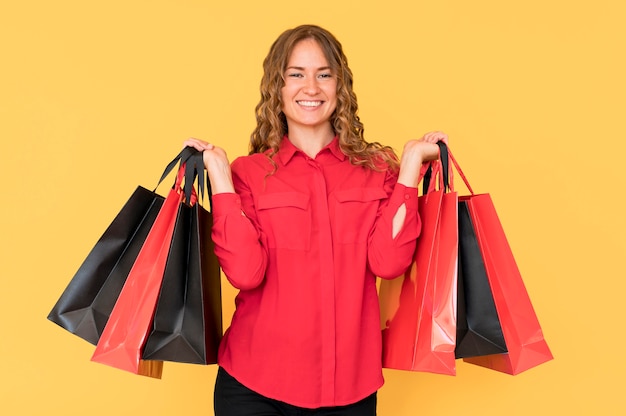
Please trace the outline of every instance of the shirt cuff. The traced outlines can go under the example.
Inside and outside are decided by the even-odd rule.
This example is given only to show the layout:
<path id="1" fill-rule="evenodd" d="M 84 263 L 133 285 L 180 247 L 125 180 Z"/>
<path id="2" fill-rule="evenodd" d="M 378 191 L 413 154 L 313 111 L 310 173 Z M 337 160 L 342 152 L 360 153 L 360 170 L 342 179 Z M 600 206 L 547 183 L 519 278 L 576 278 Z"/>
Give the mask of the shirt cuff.
<path id="1" fill-rule="evenodd" d="M 212 213 L 214 218 L 225 216 L 232 213 L 239 214 L 241 213 L 241 200 L 238 194 L 234 193 L 220 193 L 212 196 Z"/>
<path id="2" fill-rule="evenodd" d="M 415 187 L 408 187 L 397 182 L 392 193 L 389 200 L 389 206 L 394 208 L 398 208 L 404 203 L 406 206 L 408 212 L 412 211 L 417 211 L 418 205 L 418 189 Z"/>

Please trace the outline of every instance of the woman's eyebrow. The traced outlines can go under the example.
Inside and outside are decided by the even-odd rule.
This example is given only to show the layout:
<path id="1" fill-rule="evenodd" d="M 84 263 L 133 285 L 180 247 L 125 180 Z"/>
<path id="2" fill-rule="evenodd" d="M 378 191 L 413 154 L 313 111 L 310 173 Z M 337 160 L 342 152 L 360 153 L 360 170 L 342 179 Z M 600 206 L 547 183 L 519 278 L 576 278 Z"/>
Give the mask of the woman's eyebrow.
<path id="1" fill-rule="evenodd" d="M 306 69 L 304 67 L 294 66 L 290 66 L 286 68 L 287 70 L 291 69 L 303 71 Z M 317 71 L 331 70 L 332 69 L 330 66 L 327 66 L 323 67 L 317 68 Z"/>

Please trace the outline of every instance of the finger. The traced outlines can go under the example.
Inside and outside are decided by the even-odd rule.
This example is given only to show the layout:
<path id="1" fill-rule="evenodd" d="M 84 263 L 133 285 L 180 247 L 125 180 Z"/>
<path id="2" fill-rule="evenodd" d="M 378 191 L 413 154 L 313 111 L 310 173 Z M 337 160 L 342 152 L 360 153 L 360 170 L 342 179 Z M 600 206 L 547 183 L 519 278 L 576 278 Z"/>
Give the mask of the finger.
<path id="1" fill-rule="evenodd" d="M 198 147 L 201 147 L 201 145 L 197 140 L 193 139 L 188 139 L 184 141 L 183 144 L 186 147 L 192 147 L 198 149 Z"/>
<path id="2" fill-rule="evenodd" d="M 441 141 L 447 144 L 448 142 L 448 138 L 447 134 L 441 132 L 437 132 L 439 133 L 436 136 L 436 142 Z"/>
<path id="3" fill-rule="evenodd" d="M 192 147 L 199 151 L 203 151 L 207 149 L 212 149 L 213 145 L 201 140 L 193 138 L 187 139 L 189 140 L 184 141 L 184 145 L 187 146 Z"/>
<path id="4" fill-rule="evenodd" d="M 205 141 L 195 138 L 189 138 L 188 141 L 192 142 L 201 146 L 204 147 L 209 143 Z"/>
<path id="5" fill-rule="evenodd" d="M 436 131 L 428 133 L 424 136 L 428 138 L 427 142 L 435 143 L 439 141 L 442 141 L 447 144 L 448 138 L 447 134 L 444 133 L 440 131 Z"/>
<path id="6" fill-rule="evenodd" d="M 437 140 L 438 142 L 438 133 L 436 132 L 430 132 L 424 135 L 424 141 L 428 142 L 429 143 L 436 143 Z"/>

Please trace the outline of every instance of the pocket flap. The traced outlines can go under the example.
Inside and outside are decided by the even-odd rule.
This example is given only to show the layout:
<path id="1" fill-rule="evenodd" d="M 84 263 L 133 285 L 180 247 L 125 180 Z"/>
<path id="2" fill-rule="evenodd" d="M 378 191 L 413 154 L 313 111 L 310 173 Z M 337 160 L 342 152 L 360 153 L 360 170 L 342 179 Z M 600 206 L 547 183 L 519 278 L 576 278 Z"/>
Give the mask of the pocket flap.
<path id="1" fill-rule="evenodd" d="M 383 189 L 379 188 L 367 187 L 369 188 L 354 188 L 337 191 L 335 192 L 335 196 L 339 202 L 358 201 L 365 202 L 378 200 L 386 198 L 388 196 Z"/>
<path id="2" fill-rule="evenodd" d="M 277 193 L 264 194 L 259 196 L 257 205 L 259 210 L 283 207 L 294 207 L 302 209 L 307 209 L 310 197 L 306 194 L 297 192 L 281 192 Z"/>

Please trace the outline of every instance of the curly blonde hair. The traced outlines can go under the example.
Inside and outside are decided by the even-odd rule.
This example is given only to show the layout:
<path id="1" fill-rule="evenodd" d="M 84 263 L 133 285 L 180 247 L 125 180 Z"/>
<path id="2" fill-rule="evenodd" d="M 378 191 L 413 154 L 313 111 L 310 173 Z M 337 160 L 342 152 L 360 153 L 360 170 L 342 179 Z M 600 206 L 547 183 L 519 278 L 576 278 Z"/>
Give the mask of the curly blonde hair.
<path id="1" fill-rule="evenodd" d="M 364 140 L 364 127 L 358 116 L 358 107 L 356 95 L 353 90 L 353 76 L 340 43 L 330 32 L 318 26 L 312 25 L 302 25 L 284 32 L 276 39 L 263 63 L 264 71 L 260 86 L 261 98 L 255 110 L 257 125 L 250 137 L 249 154 L 265 152 L 269 149 L 268 156 L 274 165 L 272 157 L 277 153 L 281 141 L 288 132 L 286 117 L 282 111 L 283 105 L 280 91 L 284 85 L 284 74 L 292 51 L 296 44 L 305 39 L 313 39 L 319 44 L 333 72 L 337 78 L 337 106 L 330 120 L 334 132 L 338 137 L 340 149 L 349 159 L 352 164 L 364 166 L 376 170 L 382 170 L 386 165 L 394 170 L 398 170 L 398 160 L 392 148 L 376 142 L 369 143 Z"/>

